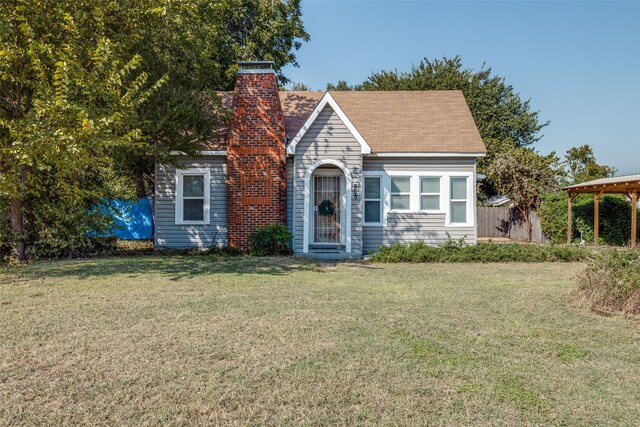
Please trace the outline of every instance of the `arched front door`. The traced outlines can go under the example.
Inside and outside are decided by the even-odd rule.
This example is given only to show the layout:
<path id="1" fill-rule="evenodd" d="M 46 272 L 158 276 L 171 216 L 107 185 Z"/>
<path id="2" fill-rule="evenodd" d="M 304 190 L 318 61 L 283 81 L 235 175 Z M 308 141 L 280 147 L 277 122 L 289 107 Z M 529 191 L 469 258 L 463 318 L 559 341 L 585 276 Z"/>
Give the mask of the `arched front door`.
<path id="1" fill-rule="evenodd" d="M 351 175 L 348 168 L 341 161 L 330 159 L 324 159 L 318 161 L 307 170 L 304 177 L 304 203 L 302 220 L 304 225 L 303 242 L 303 254 L 315 249 L 325 252 L 333 249 L 351 254 L 351 199 L 348 195 L 348 191 L 351 187 Z"/>
<path id="2" fill-rule="evenodd" d="M 343 172 L 337 167 L 322 167 L 315 170 L 312 177 L 311 200 L 312 210 L 310 243 L 315 246 L 336 246 L 345 244 L 345 227 L 346 203 L 345 178 Z"/>

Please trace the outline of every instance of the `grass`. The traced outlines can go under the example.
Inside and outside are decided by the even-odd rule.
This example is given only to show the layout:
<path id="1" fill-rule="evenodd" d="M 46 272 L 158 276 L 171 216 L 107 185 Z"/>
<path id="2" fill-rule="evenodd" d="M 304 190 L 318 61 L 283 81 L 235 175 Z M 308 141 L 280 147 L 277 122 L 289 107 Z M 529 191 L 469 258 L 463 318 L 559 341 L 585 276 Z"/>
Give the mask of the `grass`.
<path id="1" fill-rule="evenodd" d="M 0 425 L 60 424 L 121 425 L 181 425 L 204 424 L 239 425 L 542 425 L 634 425 L 640 417 L 640 325 L 629 319 L 599 316 L 570 302 L 571 279 L 583 268 L 581 264 L 354 264 L 318 265 L 291 259 L 218 258 L 206 256 L 163 256 L 41 263 L 0 272 Z"/>

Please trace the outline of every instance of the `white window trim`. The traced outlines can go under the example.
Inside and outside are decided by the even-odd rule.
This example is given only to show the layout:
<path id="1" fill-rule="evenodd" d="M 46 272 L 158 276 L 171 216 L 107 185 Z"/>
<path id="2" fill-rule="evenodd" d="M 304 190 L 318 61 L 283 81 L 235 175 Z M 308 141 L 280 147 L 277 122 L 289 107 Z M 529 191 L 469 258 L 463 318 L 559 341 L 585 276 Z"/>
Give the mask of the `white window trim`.
<path id="1" fill-rule="evenodd" d="M 454 174 L 449 175 L 447 179 L 447 198 L 448 206 L 447 204 L 446 226 L 451 228 L 460 227 L 467 227 L 474 226 L 474 222 L 475 216 L 473 212 L 475 208 L 475 203 L 473 189 L 475 182 L 470 178 L 468 174 Z M 466 192 L 466 199 L 451 199 L 451 180 L 454 178 L 466 178 L 467 185 Z M 459 202 L 464 201 L 466 204 L 466 222 L 462 223 L 453 223 L 451 219 L 451 203 L 457 201 Z"/>
<path id="2" fill-rule="evenodd" d="M 413 183 L 415 177 L 410 174 L 404 173 L 399 173 L 397 174 L 390 174 L 389 186 L 390 202 L 389 206 L 392 213 L 406 213 L 415 211 L 414 190 L 414 181 Z M 409 178 L 409 192 L 393 193 L 391 190 L 391 180 L 394 178 Z M 409 209 L 392 209 L 391 198 L 395 195 L 405 196 L 408 195 L 409 197 Z"/>
<path id="3" fill-rule="evenodd" d="M 418 178 L 418 187 L 419 197 L 418 204 L 420 212 L 429 213 L 445 213 L 445 209 L 443 209 L 443 205 L 442 184 L 443 179 L 442 175 L 438 174 L 432 174 L 422 173 Z M 424 178 L 438 178 L 439 182 L 439 193 L 434 193 L 422 192 L 421 179 Z M 422 195 L 428 195 L 433 196 L 437 195 L 439 199 L 439 209 L 422 209 Z"/>
<path id="4" fill-rule="evenodd" d="M 176 169 L 176 177 L 175 220 L 175 225 L 206 225 L 210 224 L 210 191 L 211 181 L 209 168 L 189 168 L 185 169 Z M 185 175 L 200 175 L 204 176 L 204 184 L 203 221 L 185 221 L 183 218 L 184 213 L 183 211 L 184 207 L 183 184 Z"/>
<path id="5" fill-rule="evenodd" d="M 475 172 L 431 171 L 382 170 L 378 171 L 363 171 L 363 176 L 381 176 L 384 190 L 384 206 L 382 220 L 381 224 L 364 223 L 364 211 L 363 214 L 363 226 L 387 226 L 387 219 L 389 214 L 420 213 L 425 215 L 440 214 L 445 214 L 445 228 L 464 228 L 475 227 Z M 450 177 L 467 177 L 467 223 L 451 223 L 450 200 Z M 421 210 L 420 199 L 420 177 L 440 177 L 440 211 L 425 210 Z M 391 198 L 390 187 L 391 189 L 391 177 L 411 177 L 411 187 L 410 210 L 391 210 L 390 206 Z"/>
<path id="6" fill-rule="evenodd" d="M 381 226 L 386 223 L 385 218 L 385 191 L 384 178 L 382 173 L 368 173 L 364 172 L 363 175 L 362 200 L 362 215 L 363 225 L 372 226 Z M 380 221 L 374 222 L 367 222 L 366 219 L 365 205 L 367 201 L 375 201 L 377 200 L 380 204 Z M 366 199 L 366 186 L 365 179 L 367 178 L 375 178 L 379 179 L 380 191 L 378 199 Z"/>

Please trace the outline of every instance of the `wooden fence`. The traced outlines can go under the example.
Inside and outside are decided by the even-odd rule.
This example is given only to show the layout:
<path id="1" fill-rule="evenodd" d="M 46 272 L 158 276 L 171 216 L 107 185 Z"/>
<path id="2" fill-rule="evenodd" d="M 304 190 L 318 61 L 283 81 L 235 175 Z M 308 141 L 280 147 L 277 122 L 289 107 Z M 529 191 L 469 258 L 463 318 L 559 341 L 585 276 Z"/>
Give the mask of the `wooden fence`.
<path id="1" fill-rule="evenodd" d="M 528 232 L 526 223 L 517 209 L 513 209 L 498 207 L 477 207 L 477 233 L 478 238 L 508 238 L 513 240 L 528 241 Z M 532 242 L 541 243 L 545 243 L 550 240 L 543 234 L 540 218 L 536 212 L 532 212 L 530 216 L 532 224 Z"/>

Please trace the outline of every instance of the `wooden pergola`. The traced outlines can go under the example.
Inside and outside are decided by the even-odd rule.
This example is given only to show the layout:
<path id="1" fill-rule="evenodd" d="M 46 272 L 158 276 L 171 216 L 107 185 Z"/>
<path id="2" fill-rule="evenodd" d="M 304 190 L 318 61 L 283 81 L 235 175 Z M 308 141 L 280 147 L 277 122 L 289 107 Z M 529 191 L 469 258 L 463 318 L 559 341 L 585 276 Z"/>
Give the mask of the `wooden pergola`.
<path id="1" fill-rule="evenodd" d="M 637 243 L 637 208 L 638 194 L 640 191 L 640 174 L 600 179 L 569 186 L 563 188 L 568 194 L 568 214 L 567 243 L 570 244 L 572 239 L 572 202 L 576 195 L 581 194 L 594 194 L 594 244 L 598 246 L 599 232 L 599 200 L 603 193 L 623 194 L 628 196 L 631 200 L 631 246 L 634 247 Z"/>

